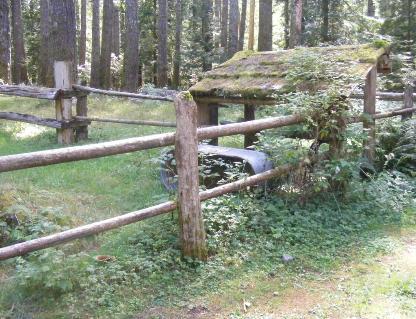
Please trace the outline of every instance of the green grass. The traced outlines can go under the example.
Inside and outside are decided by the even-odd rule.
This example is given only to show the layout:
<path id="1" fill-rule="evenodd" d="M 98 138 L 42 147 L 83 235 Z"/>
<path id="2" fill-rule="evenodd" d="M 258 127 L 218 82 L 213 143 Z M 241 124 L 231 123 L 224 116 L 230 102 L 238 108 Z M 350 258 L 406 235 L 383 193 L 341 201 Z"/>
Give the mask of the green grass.
<path id="1" fill-rule="evenodd" d="M 414 229 L 416 223 L 415 180 L 399 173 L 383 174 L 376 179 L 365 182 L 354 180 L 352 186 L 342 200 L 332 193 L 322 194 L 303 204 L 277 193 L 263 194 L 244 192 L 212 200 L 204 204 L 204 215 L 207 228 L 210 259 L 206 264 L 181 259 L 176 214 L 166 215 L 100 235 L 0 263 L 0 318 L 137 318 L 185 318 L 204 306 L 209 310 L 208 318 L 244 318 L 249 315 L 242 310 L 242 300 L 248 301 L 260 312 L 266 313 L 266 303 L 270 309 L 283 304 L 282 300 L 270 298 L 276 292 L 279 296 L 299 285 L 307 285 L 308 280 L 324 280 L 347 265 L 358 261 L 369 262 L 383 254 L 389 254 L 395 250 L 395 240 L 388 234 L 403 229 Z M 160 155 L 161 149 L 1 174 L 2 204 L 19 205 L 26 208 L 34 215 L 41 215 L 42 209 L 49 207 L 52 212 L 69 216 L 74 224 L 82 224 L 149 206 L 168 198 L 159 181 L 159 165 L 155 159 Z M 139 119 L 173 120 L 173 105 L 166 103 L 147 102 L 139 104 L 126 100 L 90 97 L 89 102 L 91 115 L 98 116 Z M 54 141 L 54 130 L 48 130 L 29 136 L 21 133 L 34 126 L 1 122 L 0 139 L 0 154 L 11 154 L 58 147 Z M 90 143 L 163 132 L 169 129 L 94 123 L 90 129 Z M 52 106 L 44 103 L 36 103 L 32 100 L 0 98 L 0 109 L 14 111 L 21 102 L 19 112 L 53 117 Z M 240 115 L 241 108 L 232 107 L 222 111 L 222 117 L 236 120 Z M 401 295 L 411 296 L 413 284 L 404 280 L 397 285 Z M 241 146 L 241 137 L 221 140 L 227 145 Z M 294 263 L 285 264 L 281 260 L 282 254 L 289 254 L 295 257 Z M 98 255 L 112 256 L 109 262 L 96 261 Z M 41 217 L 39 223 L 48 222 L 47 218 Z M 361 302 L 358 295 L 356 304 Z"/>

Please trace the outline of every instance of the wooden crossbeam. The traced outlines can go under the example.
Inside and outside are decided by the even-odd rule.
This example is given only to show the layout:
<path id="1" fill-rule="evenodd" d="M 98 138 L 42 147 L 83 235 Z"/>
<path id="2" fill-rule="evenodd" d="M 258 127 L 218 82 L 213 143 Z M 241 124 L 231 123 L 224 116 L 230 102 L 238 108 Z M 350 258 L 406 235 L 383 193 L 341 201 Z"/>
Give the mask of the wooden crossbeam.
<path id="1" fill-rule="evenodd" d="M 41 118 L 33 115 L 17 113 L 13 112 L 0 112 L 0 119 L 8 120 L 12 121 L 23 122 L 53 128 L 59 129 L 66 128 L 73 128 L 86 125 L 86 124 L 90 124 L 90 121 L 78 119 L 69 121 L 59 121 L 55 119 L 47 118 Z"/>

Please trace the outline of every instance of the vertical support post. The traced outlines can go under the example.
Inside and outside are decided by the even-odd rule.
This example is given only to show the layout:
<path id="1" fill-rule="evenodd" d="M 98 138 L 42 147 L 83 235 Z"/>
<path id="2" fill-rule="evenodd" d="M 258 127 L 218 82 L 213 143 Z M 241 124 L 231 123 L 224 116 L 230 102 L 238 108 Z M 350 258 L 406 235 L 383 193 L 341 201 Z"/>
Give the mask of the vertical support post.
<path id="1" fill-rule="evenodd" d="M 68 61 L 55 61 L 54 66 L 55 87 L 58 89 L 72 89 L 73 82 L 72 77 L 73 72 L 72 67 L 72 63 Z M 72 121 L 72 99 L 59 98 L 55 103 L 56 115 L 56 119 L 59 121 Z M 72 128 L 65 128 L 61 129 L 57 129 L 57 135 L 58 143 L 63 144 L 69 144 L 73 143 L 74 139 L 74 133 Z"/>
<path id="2" fill-rule="evenodd" d="M 368 73 L 366 77 L 365 85 L 364 90 L 364 113 L 370 118 L 363 122 L 363 128 L 368 131 L 368 140 L 365 142 L 364 157 L 366 157 L 371 165 L 374 161 L 375 153 L 375 141 L 376 137 L 375 122 L 372 117 L 376 112 L 376 94 L 377 72 L 377 68 L 375 65 Z"/>
<path id="3" fill-rule="evenodd" d="M 79 116 L 86 117 L 88 116 L 87 95 L 85 95 L 77 98 L 76 111 L 76 115 Z M 76 128 L 76 141 L 80 141 L 88 139 L 88 125 L 84 125 L 86 126 L 81 126 Z"/>
<path id="4" fill-rule="evenodd" d="M 210 114 L 209 119 L 209 124 L 214 126 L 218 126 L 219 122 L 219 106 L 215 104 L 210 104 L 208 105 Z M 209 144 L 212 145 L 218 145 L 218 138 L 213 138 L 210 142 Z"/>
<path id="5" fill-rule="evenodd" d="M 198 126 L 218 125 L 218 106 L 219 105 L 200 102 L 198 102 L 197 105 L 197 110 Z M 218 138 L 214 138 L 208 143 L 211 145 L 218 145 Z"/>
<path id="6" fill-rule="evenodd" d="M 255 106 L 253 105 L 244 105 L 244 120 L 246 121 L 250 121 L 255 120 Z M 256 133 L 249 133 L 244 135 L 244 148 L 247 148 L 251 146 L 258 140 L 256 136 Z"/>
<path id="7" fill-rule="evenodd" d="M 199 191 L 198 147 L 197 130 L 197 106 L 189 92 L 183 92 L 175 98 L 175 103 L 177 127 L 175 141 L 175 155 L 177 164 L 178 180 L 178 201 L 181 236 L 182 252 L 183 256 L 195 258 L 201 260 L 207 260 L 206 235 L 202 215 Z"/>
<path id="8" fill-rule="evenodd" d="M 412 84 L 408 84 L 405 88 L 404 97 L 404 104 L 403 108 L 405 109 L 408 108 L 413 108 L 414 103 L 413 100 L 413 92 L 414 90 Z M 402 115 L 402 121 L 404 121 L 412 117 L 413 113 L 407 113 L 409 114 Z"/>

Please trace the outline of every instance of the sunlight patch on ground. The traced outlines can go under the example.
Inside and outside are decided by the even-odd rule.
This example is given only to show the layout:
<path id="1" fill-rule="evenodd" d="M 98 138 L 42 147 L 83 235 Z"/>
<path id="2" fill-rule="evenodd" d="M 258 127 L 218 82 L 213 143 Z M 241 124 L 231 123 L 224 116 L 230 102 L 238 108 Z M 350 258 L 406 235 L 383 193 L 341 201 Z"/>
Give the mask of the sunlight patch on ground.
<path id="1" fill-rule="evenodd" d="M 35 137 L 40 135 L 46 131 L 48 129 L 45 127 L 39 126 L 26 123 L 15 123 L 12 125 L 7 125 L 3 128 L 6 132 L 11 134 L 14 138 L 18 140 L 22 140 Z"/>

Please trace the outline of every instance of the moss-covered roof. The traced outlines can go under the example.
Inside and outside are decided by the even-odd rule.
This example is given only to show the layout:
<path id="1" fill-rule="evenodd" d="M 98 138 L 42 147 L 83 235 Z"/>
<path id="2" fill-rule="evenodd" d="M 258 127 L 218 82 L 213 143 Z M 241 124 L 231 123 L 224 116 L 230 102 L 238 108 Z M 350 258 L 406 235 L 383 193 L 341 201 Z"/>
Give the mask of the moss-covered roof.
<path id="1" fill-rule="evenodd" d="M 284 93 L 300 90 L 305 91 L 310 90 L 310 81 L 305 77 L 304 83 L 298 83 L 294 86 L 288 75 L 292 70 L 298 68 L 297 72 L 301 74 L 305 66 L 305 74 L 311 67 L 304 63 L 320 64 L 324 62 L 328 71 L 333 74 L 351 75 L 344 87 L 348 90 L 362 83 L 370 68 L 388 51 L 378 44 L 368 44 L 364 45 L 324 47 L 300 48 L 270 52 L 241 51 L 235 54 L 233 58 L 205 74 L 202 80 L 189 89 L 196 99 L 205 97 L 231 99 L 249 99 L 272 100 Z M 328 85 L 323 77 L 318 84 L 323 89 Z"/>

